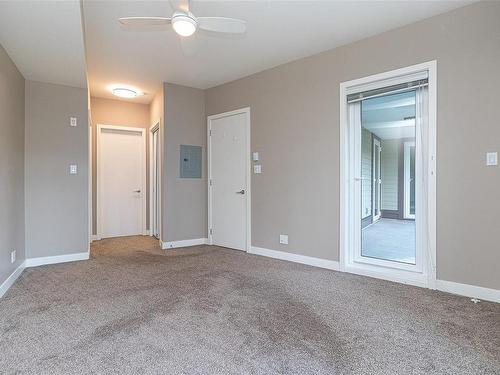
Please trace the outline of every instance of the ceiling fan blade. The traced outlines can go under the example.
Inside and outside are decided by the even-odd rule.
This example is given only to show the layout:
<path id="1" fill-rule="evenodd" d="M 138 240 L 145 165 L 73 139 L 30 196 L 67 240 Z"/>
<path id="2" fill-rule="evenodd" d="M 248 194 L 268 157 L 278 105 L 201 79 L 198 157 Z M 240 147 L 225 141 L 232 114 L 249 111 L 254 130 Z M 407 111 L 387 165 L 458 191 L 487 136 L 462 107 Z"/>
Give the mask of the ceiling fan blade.
<path id="1" fill-rule="evenodd" d="M 173 11 L 180 11 L 189 12 L 189 0 L 170 0 L 171 8 L 172 6 Z"/>
<path id="2" fill-rule="evenodd" d="M 238 19 L 229 18 L 223 17 L 197 17 L 198 28 L 209 31 L 227 33 L 233 33 L 240 34 L 246 32 L 246 21 Z"/>
<path id="3" fill-rule="evenodd" d="M 159 26 L 168 25 L 172 22 L 170 18 L 162 17 L 123 17 L 119 19 L 120 24 L 125 26 L 136 27 L 140 27 Z"/>

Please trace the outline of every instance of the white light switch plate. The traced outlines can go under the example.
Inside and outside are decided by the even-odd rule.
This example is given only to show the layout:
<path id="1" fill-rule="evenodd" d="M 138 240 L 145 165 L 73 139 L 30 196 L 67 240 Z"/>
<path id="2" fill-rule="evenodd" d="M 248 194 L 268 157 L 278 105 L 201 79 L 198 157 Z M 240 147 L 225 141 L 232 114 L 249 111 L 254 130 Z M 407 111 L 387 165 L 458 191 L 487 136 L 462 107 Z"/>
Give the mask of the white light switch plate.
<path id="1" fill-rule="evenodd" d="M 262 165 L 254 165 L 253 169 L 255 174 L 259 174 L 262 173 L 261 166 Z"/>
<path id="2" fill-rule="evenodd" d="M 498 163 L 498 153 L 496 152 L 488 152 L 486 155 L 486 165 L 489 166 L 496 166 Z"/>
<path id="3" fill-rule="evenodd" d="M 259 161 L 259 153 L 257 152 L 253 152 L 252 158 L 254 162 Z"/>
<path id="4" fill-rule="evenodd" d="M 287 245 L 288 243 L 288 235 L 281 234 L 279 240 L 281 245 L 282 244 L 283 244 Z"/>
<path id="5" fill-rule="evenodd" d="M 72 174 L 77 174 L 77 165 L 75 164 L 71 164 L 69 167 L 69 173 Z"/>
<path id="6" fill-rule="evenodd" d="M 75 127 L 77 126 L 77 118 L 75 117 L 70 117 L 70 126 Z"/>

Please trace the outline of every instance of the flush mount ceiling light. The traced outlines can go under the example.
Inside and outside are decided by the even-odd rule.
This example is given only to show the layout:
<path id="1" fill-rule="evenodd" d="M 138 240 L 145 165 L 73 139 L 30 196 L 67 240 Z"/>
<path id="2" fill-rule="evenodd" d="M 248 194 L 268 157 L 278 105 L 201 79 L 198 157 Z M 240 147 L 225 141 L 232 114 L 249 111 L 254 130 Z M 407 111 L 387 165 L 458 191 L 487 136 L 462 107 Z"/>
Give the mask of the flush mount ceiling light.
<path id="1" fill-rule="evenodd" d="M 188 37 L 192 35 L 196 31 L 197 27 L 197 23 L 191 13 L 187 13 L 175 12 L 171 20 L 172 26 L 175 32 L 179 35 L 184 37 Z"/>
<path id="2" fill-rule="evenodd" d="M 124 98 L 133 98 L 137 96 L 138 94 L 138 92 L 132 89 L 120 87 L 117 87 L 112 89 L 112 93 L 116 96 Z"/>

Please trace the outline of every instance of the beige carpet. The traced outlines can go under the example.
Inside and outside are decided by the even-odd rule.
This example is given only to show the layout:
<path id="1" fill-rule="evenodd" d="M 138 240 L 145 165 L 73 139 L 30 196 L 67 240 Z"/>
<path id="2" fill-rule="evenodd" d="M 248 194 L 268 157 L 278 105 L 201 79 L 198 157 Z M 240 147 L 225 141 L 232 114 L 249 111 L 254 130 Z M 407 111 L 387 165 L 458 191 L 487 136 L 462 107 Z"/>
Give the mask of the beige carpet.
<path id="1" fill-rule="evenodd" d="M 465 298 L 428 290 L 256 256 L 221 248 L 205 246 L 163 251 L 148 237 L 101 240 L 93 245 L 92 260 L 27 269 L 0 302 L 0 374 L 351 374 L 500 374 L 500 305 L 485 302 L 475 305 Z"/>

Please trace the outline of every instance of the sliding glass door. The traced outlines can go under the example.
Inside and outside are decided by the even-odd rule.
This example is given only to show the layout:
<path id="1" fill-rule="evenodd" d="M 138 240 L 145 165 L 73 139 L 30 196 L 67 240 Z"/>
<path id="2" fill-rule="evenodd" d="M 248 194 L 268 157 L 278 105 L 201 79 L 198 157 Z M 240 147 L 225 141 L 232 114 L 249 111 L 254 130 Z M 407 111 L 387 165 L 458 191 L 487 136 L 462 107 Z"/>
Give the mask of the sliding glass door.
<path id="1" fill-rule="evenodd" d="M 429 196 L 428 192 L 429 172 L 428 80 L 425 71 L 421 74 L 410 75 L 407 82 L 403 77 L 388 80 L 385 86 L 383 82 L 367 83 L 365 89 L 352 90 L 346 95 L 347 119 L 345 166 L 346 185 L 345 206 L 346 224 L 345 269 L 351 272 L 372 275 L 379 277 L 425 284 L 429 255 L 429 230 L 424 230 L 429 224 Z"/>

